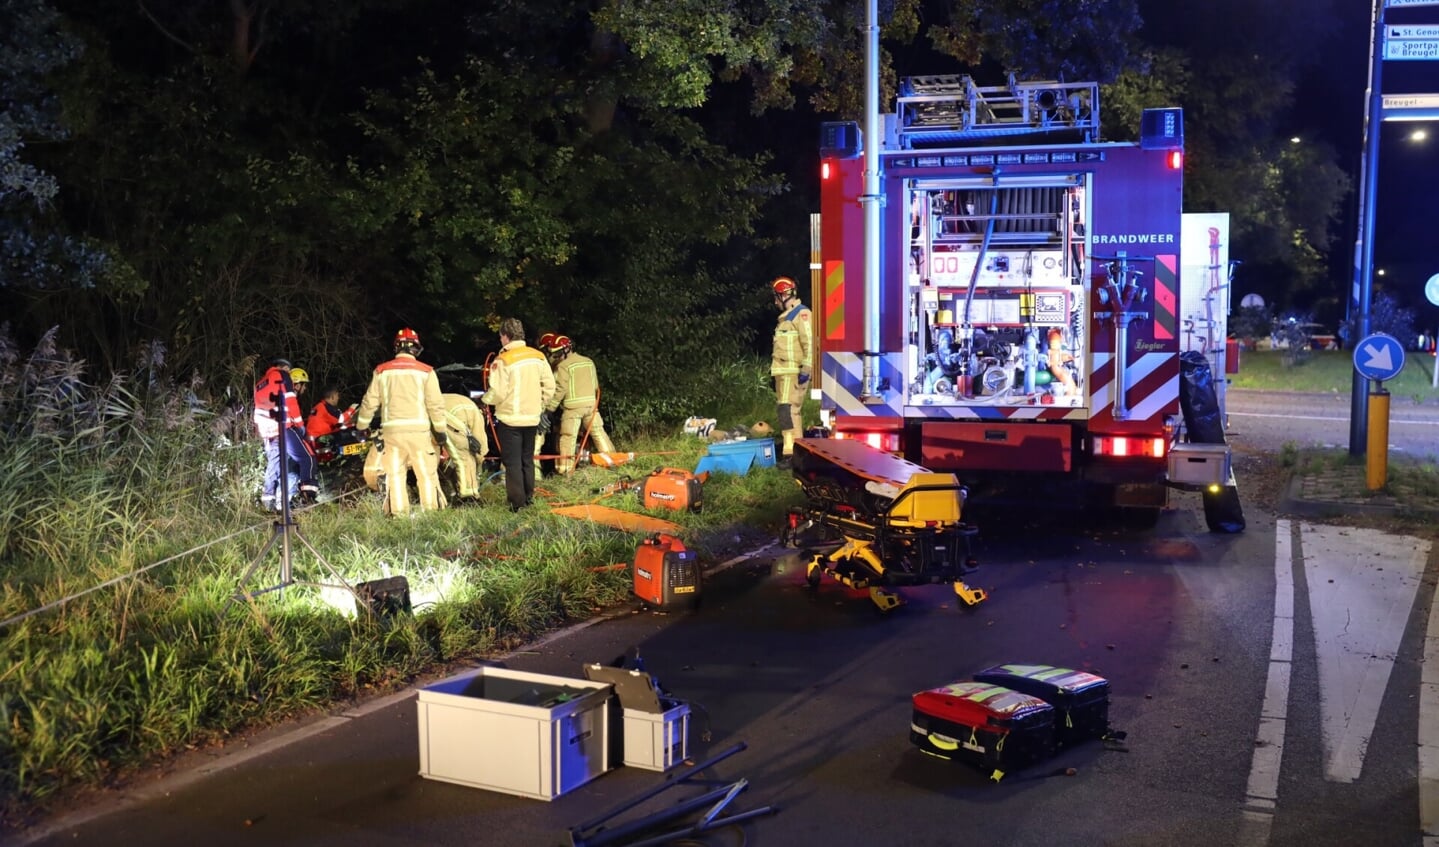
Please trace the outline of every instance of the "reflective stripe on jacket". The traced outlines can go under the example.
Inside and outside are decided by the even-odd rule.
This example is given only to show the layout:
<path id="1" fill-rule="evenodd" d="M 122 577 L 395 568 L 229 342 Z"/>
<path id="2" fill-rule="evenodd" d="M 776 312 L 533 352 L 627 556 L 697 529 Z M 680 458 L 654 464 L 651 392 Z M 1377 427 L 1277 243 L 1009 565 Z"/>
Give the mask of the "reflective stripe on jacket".
<path id="1" fill-rule="evenodd" d="M 514 427 L 537 426 L 541 413 L 550 406 L 556 391 L 555 377 L 545 356 L 539 351 L 526 345 L 524 341 L 512 341 L 503 348 L 490 367 L 488 389 L 481 399 L 485 403 L 494 407 L 495 415 L 501 422 Z"/>
<path id="2" fill-rule="evenodd" d="M 410 354 L 400 353 L 393 359 L 378 366 L 373 373 L 371 382 L 359 407 L 356 422 L 359 427 L 367 429 L 377 411 L 381 416 L 381 428 L 393 432 L 443 432 L 445 411 L 437 377 L 430 366 L 418 361 Z"/>
<path id="3" fill-rule="evenodd" d="M 280 423 L 273 412 L 277 406 L 283 405 L 285 427 L 303 428 L 305 424 L 300 409 L 298 397 L 294 392 L 288 373 L 277 367 L 270 367 L 255 385 L 255 405 L 253 420 L 261 437 L 267 439 L 279 437 Z"/>
<path id="4" fill-rule="evenodd" d="M 794 374 L 811 371 L 812 349 L 811 311 L 801 303 L 780 314 L 774 336 L 772 360 L 770 371 L 771 375 Z"/>
<path id="5" fill-rule="evenodd" d="M 554 369 L 556 385 L 556 395 L 547 408 L 552 411 L 562 407 L 566 409 L 577 408 L 590 408 L 596 404 L 598 388 L 596 368 L 592 360 L 587 357 L 571 352 Z"/>

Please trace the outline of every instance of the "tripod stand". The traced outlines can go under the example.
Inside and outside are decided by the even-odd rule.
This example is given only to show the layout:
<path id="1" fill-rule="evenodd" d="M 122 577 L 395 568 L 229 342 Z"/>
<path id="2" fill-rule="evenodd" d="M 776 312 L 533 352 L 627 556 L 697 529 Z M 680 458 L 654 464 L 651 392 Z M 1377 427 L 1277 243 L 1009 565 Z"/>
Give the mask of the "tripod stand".
<path id="1" fill-rule="evenodd" d="M 289 493 L 289 466 L 290 460 L 288 440 L 291 435 L 285 425 L 284 393 L 272 414 L 281 426 L 276 445 L 279 461 L 279 470 L 276 496 L 281 504 L 278 519 L 272 525 L 271 537 L 241 577 L 236 592 L 230 600 L 252 602 L 256 596 L 299 584 L 320 587 L 342 589 L 355 596 L 359 608 L 368 608 L 354 587 L 348 584 L 324 558 L 301 532 L 291 509 Z M 300 581 L 295 578 L 293 568 L 293 551 L 295 539 L 305 547 L 339 584 Z M 275 585 L 247 592 L 244 587 L 277 545 L 280 553 L 280 580 Z"/>

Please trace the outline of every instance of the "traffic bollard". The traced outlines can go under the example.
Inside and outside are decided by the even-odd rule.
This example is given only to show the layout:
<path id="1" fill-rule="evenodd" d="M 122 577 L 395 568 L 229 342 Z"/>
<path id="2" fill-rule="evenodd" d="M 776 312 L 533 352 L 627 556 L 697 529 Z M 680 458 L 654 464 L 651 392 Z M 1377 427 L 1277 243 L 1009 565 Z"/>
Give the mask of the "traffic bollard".
<path id="1" fill-rule="evenodd" d="M 1384 487 L 1387 481 L 1387 447 L 1389 427 L 1390 394 L 1382 385 L 1369 393 L 1367 446 L 1366 453 L 1366 483 L 1368 491 L 1376 491 Z"/>

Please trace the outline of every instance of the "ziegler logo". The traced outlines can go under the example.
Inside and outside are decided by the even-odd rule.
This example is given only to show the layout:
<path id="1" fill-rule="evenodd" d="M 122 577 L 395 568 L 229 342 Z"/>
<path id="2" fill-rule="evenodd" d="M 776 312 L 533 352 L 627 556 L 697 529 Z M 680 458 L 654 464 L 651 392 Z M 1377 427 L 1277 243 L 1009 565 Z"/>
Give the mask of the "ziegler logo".
<path id="1" fill-rule="evenodd" d="M 1141 340 L 1135 341 L 1134 348 L 1138 351 L 1144 352 L 1161 350 L 1165 346 L 1160 342 Z"/>

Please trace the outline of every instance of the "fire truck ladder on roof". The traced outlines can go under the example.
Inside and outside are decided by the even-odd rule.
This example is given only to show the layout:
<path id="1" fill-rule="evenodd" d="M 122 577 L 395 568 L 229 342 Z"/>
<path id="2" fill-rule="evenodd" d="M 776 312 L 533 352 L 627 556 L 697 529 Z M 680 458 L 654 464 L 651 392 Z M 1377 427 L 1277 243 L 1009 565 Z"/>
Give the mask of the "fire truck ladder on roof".
<path id="1" fill-rule="evenodd" d="M 1012 75 L 1007 86 L 978 87 L 969 75 L 932 75 L 902 78 L 897 103 L 897 132 L 903 148 L 947 146 L 958 142 L 1032 135 L 1053 135 L 1055 141 L 1093 141 L 1099 137 L 1098 84 L 1049 81 L 1016 82 Z"/>

